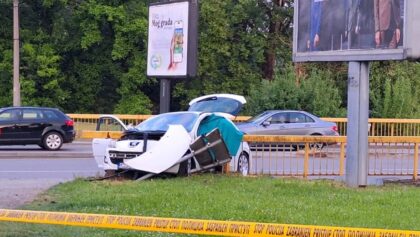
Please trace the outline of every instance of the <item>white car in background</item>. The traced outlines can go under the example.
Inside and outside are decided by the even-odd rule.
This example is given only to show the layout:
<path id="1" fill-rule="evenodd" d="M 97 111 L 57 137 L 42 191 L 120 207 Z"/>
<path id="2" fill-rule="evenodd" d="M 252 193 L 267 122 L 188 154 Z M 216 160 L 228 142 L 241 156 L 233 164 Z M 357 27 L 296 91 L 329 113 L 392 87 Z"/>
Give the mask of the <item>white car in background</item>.
<path id="1" fill-rule="evenodd" d="M 94 156 L 99 167 L 111 174 L 126 171 L 134 171 L 138 173 L 140 178 L 145 178 L 162 173 L 174 174 L 183 176 L 209 169 L 219 169 L 226 163 L 230 163 L 230 171 L 237 172 L 243 175 L 249 175 L 251 154 L 248 144 L 242 141 L 242 132 L 238 130 L 231 119 L 237 115 L 246 101 L 243 96 L 228 94 L 214 94 L 197 98 L 191 101 L 189 110 L 182 112 L 173 112 L 156 115 L 142 122 L 135 127 L 129 128 L 120 120 L 114 116 L 110 115 L 103 116 L 98 122 L 97 129 L 101 128 L 101 123 L 112 120 L 112 124 L 119 126 L 125 131 L 119 140 L 107 139 L 94 139 L 92 143 Z"/>

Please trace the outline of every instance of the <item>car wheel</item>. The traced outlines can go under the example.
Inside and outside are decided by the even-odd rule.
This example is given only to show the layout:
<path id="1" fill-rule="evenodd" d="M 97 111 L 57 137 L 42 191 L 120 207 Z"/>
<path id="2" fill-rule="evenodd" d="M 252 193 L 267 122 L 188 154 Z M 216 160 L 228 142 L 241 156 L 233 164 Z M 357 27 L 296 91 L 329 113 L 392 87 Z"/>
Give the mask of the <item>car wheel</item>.
<path id="1" fill-rule="evenodd" d="M 310 149 L 314 150 L 315 151 L 320 151 L 324 148 L 325 144 L 326 143 L 318 142 L 316 143 L 310 143 L 309 145 Z M 311 136 L 320 136 L 322 135 L 314 134 Z"/>
<path id="2" fill-rule="evenodd" d="M 43 138 L 43 146 L 48 150 L 56 150 L 60 149 L 63 144 L 63 139 L 61 134 L 57 132 L 50 132 L 46 134 L 45 134 Z"/>
<path id="3" fill-rule="evenodd" d="M 321 151 L 323 149 L 324 145 L 324 143 L 311 143 L 310 145 L 310 149 L 312 149 L 316 151 Z"/>
<path id="4" fill-rule="evenodd" d="M 239 157 L 238 160 L 238 168 L 237 170 L 241 175 L 246 176 L 249 174 L 249 158 L 247 154 L 243 152 L 242 152 Z"/>
<path id="5" fill-rule="evenodd" d="M 180 163 L 179 168 L 177 175 L 180 176 L 185 177 L 190 175 L 191 171 L 191 159 L 189 159 Z"/>

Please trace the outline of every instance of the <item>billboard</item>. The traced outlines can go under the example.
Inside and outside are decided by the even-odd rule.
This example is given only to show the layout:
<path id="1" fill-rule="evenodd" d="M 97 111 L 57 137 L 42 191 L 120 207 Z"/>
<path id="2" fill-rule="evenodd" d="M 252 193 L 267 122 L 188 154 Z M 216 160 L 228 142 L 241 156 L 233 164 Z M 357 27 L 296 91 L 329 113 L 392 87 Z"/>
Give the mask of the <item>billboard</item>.
<path id="1" fill-rule="evenodd" d="M 196 7 L 192 6 L 191 1 L 176 1 L 174 2 L 156 3 L 149 6 L 148 46 L 147 61 L 147 76 L 152 77 L 163 77 L 167 78 L 174 77 L 180 78 L 181 77 L 194 76 L 196 64 L 197 38 L 196 34 L 197 14 L 193 14 Z"/>
<path id="2" fill-rule="evenodd" d="M 407 43 L 406 38 L 412 36 L 416 32 L 406 32 L 414 27 L 409 27 L 419 17 L 414 14 L 406 14 L 407 9 L 418 7 L 420 1 L 412 0 L 295 0 L 293 53 L 294 61 L 359 61 L 382 60 L 400 60 L 411 56 L 406 54 L 413 45 Z"/>

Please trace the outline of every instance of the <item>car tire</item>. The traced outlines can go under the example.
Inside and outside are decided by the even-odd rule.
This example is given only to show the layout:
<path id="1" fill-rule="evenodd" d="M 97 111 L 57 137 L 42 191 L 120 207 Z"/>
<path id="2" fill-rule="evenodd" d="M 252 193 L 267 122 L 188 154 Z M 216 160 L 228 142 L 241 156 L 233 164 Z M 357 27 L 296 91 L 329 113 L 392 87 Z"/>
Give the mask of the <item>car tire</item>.
<path id="1" fill-rule="evenodd" d="M 180 163 L 179 168 L 177 175 L 177 176 L 184 177 L 189 176 L 191 172 L 191 159 L 187 159 L 189 160 L 186 160 Z"/>
<path id="2" fill-rule="evenodd" d="M 250 166 L 249 165 L 249 156 L 244 152 L 242 152 L 239 157 L 238 159 L 237 172 L 243 176 L 247 176 L 249 174 L 249 170 Z"/>
<path id="3" fill-rule="evenodd" d="M 48 132 L 48 133 L 44 135 L 42 144 L 45 149 L 48 150 L 59 150 L 63 144 L 63 138 L 61 134 L 57 132 L 53 131 L 54 132 Z"/>
<path id="4" fill-rule="evenodd" d="M 324 148 L 325 144 L 326 143 L 318 142 L 316 143 L 310 143 L 309 146 L 310 149 L 315 151 L 318 152 L 322 150 Z M 313 134 L 310 136 L 322 136 L 319 134 Z"/>
<path id="5" fill-rule="evenodd" d="M 323 143 L 311 143 L 310 145 L 310 149 L 312 149 L 316 151 L 320 151 L 324 148 L 325 144 Z"/>
<path id="6" fill-rule="evenodd" d="M 37 144 L 39 147 L 45 150 L 46 149 L 44 145 L 42 144 Z"/>

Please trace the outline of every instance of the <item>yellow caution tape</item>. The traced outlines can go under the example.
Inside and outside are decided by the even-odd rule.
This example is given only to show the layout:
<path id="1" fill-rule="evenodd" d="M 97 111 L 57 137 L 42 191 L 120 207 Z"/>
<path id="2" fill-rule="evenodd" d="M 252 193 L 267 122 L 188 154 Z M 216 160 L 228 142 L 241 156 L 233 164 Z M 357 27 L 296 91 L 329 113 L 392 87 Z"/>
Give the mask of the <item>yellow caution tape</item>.
<path id="1" fill-rule="evenodd" d="M 420 237 L 420 231 L 408 231 L 377 229 L 357 228 L 335 227 L 303 225 L 261 223 L 245 222 L 208 220 L 168 218 L 115 215 L 70 213 L 36 211 L 14 210 L 0 209 L 0 221 L 19 222 L 78 226 L 146 231 L 205 235 L 224 236 L 272 236 L 295 237 Z"/>

